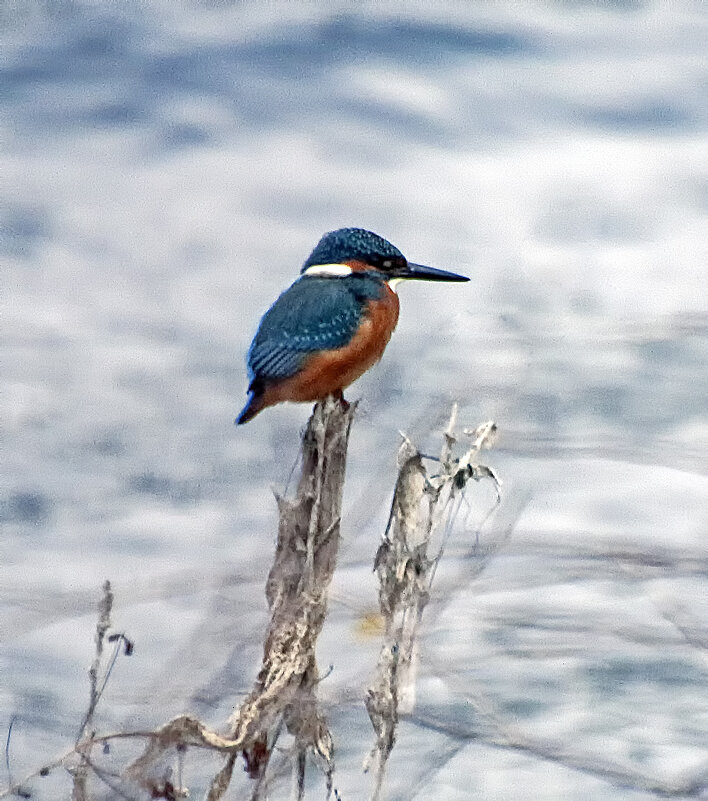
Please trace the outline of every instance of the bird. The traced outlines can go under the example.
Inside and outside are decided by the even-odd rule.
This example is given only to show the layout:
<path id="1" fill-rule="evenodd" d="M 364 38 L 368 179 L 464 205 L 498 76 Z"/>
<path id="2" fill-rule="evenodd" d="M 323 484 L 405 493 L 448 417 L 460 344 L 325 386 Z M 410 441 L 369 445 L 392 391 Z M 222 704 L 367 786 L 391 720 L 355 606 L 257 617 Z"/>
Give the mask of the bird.
<path id="1" fill-rule="evenodd" d="M 409 262 L 398 248 L 382 237 L 368 230 L 350 227 L 338 229 L 324 234 L 301 268 L 301 276 L 284 291 L 263 315 L 247 355 L 249 385 L 247 402 L 235 421 L 236 426 L 245 424 L 266 408 L 282 402 L 320 401 L 330 394 L 344 400 L 342 391 L 380 360 L 398 321 L 399 301 L 395 290 L 399 282 L 407 280 L 467 282 L 469 277 Z"/>

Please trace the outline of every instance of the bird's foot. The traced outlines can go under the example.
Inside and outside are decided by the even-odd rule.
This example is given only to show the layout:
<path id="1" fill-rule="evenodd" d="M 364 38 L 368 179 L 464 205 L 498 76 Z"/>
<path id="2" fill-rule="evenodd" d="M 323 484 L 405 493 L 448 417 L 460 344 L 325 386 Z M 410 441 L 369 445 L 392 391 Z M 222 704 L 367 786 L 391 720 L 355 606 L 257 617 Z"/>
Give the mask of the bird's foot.
<path id="1" fill-rule="evenodd" d="M 333 392 L 333 397 L 339 402 L 341 406 L 344 411 L 348 411 L 350 407 L 350 403 L 345 399 L 343 395 L 343 391 L 341 389 Z"/>

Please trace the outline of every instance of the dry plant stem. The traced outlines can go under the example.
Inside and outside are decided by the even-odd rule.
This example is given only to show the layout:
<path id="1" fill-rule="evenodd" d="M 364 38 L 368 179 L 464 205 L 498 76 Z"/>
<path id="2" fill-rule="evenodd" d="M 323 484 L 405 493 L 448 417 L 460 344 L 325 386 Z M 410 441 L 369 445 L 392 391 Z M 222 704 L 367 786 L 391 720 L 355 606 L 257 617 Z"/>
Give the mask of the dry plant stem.
<path id="1" fill-rule="evenodd" d="M 380 609 L 385 621 L 384 641 L 381 650 L 374 681 L 367 691 L 366 705 L 376 736 L 376 743 L 368 759 L 374 763 L 375 786 L 371 798 L 378 799 L 381 793 L 386 763 L 394 746 L 399 710 L 399 694 L 402 684 L 401 675 L 410 664 L 412 657 L 412 623 L 415 619 L 417 607 L 422 612 L 427 596 L 426 565 L 414 543 L 419 529 L 419 501 L 424 491 L 425 471 L 420 456 L 406 439 L 399 454 L 400 469 L 387 534 L 375 560 L 380 583 L 379 596 Z"/>
<path id="2" fill-rule="evenodd" d="M 271 611 L 271 619 L 266 635 L 262 665 L 253 689 L 229 722 L 232 740 L 240 744 L 252 776 L 256 779 L 265 769 L 274 744 L 274 732 L 282 721 L 295 739 L 295 797 L 302 798 L 304 755 L 312 752 L 324 771 L 329 793 L 333 768 L 331 736 L 315 697 L 319 674 L 315 658 L 315 646 L 327 612 L 327 590 L 335 568 L 339 539 L 339 527 L 349 433 L 355 408 L 331 397 L 316 405 L 303 438 L 302 449 L 302 472 L 294 501 L 277 497 L 280 519 L 275 560 L 267 580 L 266 595 Z M 210 787 L 207 801 L 219 801 L 228 786 L 235 760 L 233 753 Z"/>
<path id="3" fill-rule="evenodd" d="M 379 579 L 379 604 L 385 623 L 385 632 L 375 677 L 367 692 L 366 705 L 376 736 L 376 742 L 365 764 L 365 770 L 374 767 L 373 801 L 380 799 L 387 761 L 394 746 L 399 714 L 411 713 L 414 705 L 418 631 L 428 600 L 437 565 L 443 554 L 445 543 L 459 505 L 458 498 L 469 478 L 489 477 L 494 480 L 498 492 L 499 483 L 491 469 L 476 463 L 476 457 L 482 447 L 488 446 L 495 429 L 494 423 L 487 423 L 472 432 L 473 444 L 460 459 L 453 458 L 457 409 L 455 404 L 445 433 L 438 475 L 429 476 L 418 451 L 405 436 L 399 452 L 399 472 L 387 530 L 376 557 L 375 566 Z"/>
<path id="4" fill-rule="evenodd" d="M 103 653 L 105 636 L 111 624 L 110 617 L 114 598 L 110 583 L 107 579 L 103 586 L 103 595 L 99 605 L 99 616 L 96 628 L 95 641 L 95 656 L 89 672 L 90 686 L 89 706 L 80 727 L 76 742 L 77 750 L 81 757 L 79 764 L 74 770 L 73 776 L 72 797 L 73 801 L 87 801 L 87 786 L 89 766 L 88 756 L 92 745 L 92 734 L 93 716 L 101 694 L 99 687 L 99 675 Z M 89 737 L 84 741 L 84 736 L 88 730 Z"/>

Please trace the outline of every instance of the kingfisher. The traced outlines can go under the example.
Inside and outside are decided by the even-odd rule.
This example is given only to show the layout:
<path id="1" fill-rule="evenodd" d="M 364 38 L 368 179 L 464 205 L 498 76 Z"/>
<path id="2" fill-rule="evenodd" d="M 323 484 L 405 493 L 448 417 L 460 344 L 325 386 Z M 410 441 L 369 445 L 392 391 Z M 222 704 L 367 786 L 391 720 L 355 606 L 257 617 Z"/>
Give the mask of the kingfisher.
<path id="1" fill-rule="evenodd" d="M 300 276 L 263 315 L 247 356 L 249 382 L 247 403 L 234 422 L 239 425 L 249 421 L 265 408 L 284 401 L 297 402 L 318 401 L 331 394 L 343 400 L 343 391 L 381 358 L 398 321 L 399 301 L 395 288 L 400 281 L 409 280 L 467 282 L 469 277 L 409 262 L 395 246 L 377 234 L 360 228 L 343 228 L 324 234 L 304 264 Z"/>

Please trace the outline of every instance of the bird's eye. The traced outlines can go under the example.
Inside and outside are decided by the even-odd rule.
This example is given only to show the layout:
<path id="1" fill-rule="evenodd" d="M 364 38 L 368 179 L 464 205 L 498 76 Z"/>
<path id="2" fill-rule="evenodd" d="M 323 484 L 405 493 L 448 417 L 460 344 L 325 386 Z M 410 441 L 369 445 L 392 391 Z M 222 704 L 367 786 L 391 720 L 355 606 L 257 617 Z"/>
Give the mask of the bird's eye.
<path id="1" fill-rule="evenodd" d="M 386 269 L 390 269 L 393 265 L 393 264 L 392 260 L 388 259 L 382 262 L 382 267 Z"/>

